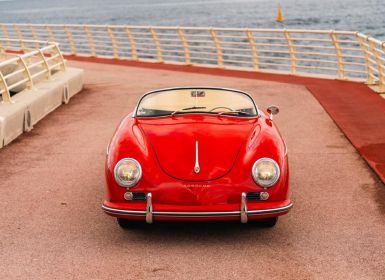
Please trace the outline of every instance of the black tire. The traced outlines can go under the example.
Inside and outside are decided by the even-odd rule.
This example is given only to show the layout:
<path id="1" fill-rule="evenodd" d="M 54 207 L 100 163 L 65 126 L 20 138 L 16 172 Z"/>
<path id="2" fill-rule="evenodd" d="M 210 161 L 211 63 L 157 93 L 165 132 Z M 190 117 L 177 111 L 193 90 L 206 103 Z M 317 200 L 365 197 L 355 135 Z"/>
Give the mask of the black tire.
<path id="1" fill-rule="evenodd" d="M 273 218 L 268 218 L 259 220 L 259 224 L 263 227 L 270 228 L 275 226 L 278 220 L 278 217 L 271 217 Z"/>
<path id="2" fill-rule="evenodd" d="M 117 222 L 119 226 L 123 229 L 132 229 L 138 227 L 141 223 L 142 225 L 141 221 L 131 220 L 119 218 L 117 218 Z"/>

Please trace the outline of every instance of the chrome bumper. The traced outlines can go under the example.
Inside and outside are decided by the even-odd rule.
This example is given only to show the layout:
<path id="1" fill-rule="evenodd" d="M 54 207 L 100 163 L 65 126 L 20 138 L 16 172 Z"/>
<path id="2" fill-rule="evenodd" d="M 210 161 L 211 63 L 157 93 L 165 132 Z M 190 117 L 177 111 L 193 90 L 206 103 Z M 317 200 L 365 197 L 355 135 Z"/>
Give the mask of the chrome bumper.
<path id="1" fill-rule="evenodd" d="M 274 208 L 255 210 L 248 210 L 247 206 L 246 193 L 242 193 L 241 200 L 241 204 L 240 211 L 202 212 L 185 212 L 163 211 L 153 211 L 152 202 L 152 194 L 148 192 L 147 197 L 147 201 L 146 210 L 141 211 L 139 210 L 126 210 L 113 208 L 103 205 L 102 204 L 102 208 L 106 213 L 123 215 L 136 216 L 145 216 L 146 222 L 151 224 L 153 220 L 153 216 L 174 217 L 184 217 L 188 218 L 201 217 L 240 217 L 241 223 L 247 223 L 248 219 L 248 216 L 255 216 L 260 215 L 275 214 L 285 212 L 289 210 L 293 207 L 293 203 L 280 207 Z"/>

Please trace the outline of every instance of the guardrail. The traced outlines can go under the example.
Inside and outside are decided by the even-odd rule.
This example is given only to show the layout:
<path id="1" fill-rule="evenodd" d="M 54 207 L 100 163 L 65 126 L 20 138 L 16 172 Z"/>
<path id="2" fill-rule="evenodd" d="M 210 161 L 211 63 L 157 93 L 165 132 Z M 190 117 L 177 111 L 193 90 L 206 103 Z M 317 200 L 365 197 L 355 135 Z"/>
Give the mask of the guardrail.
<path id="1" fill-rule="evenodd" d="M 56 71 L 65 69 L 65 62 L 57 44 L 52 42 L 46 42 L 35 40 L 20 40 L 5 38 L 0 38 L 0 91 L 1 101 L 4 103 L 12 103 L 12 93 L 16 93 L 26 88 L 31 89 L 33 88 L 35 83 L 45 79 L 49 79 L 54 72 Z"/>
<path id="2" fill-rule="evenodd" d="M 165 27 L 110 25 L 77 25 L 37 24 L 0 24 L 0 31 L 5 38 L 44 40 L 60 43 L 62 51 L 66 54 L 168 63 L 216 67 L 222 68 L 239 69 L 266 72 L 276 72 L 307 76 L 324 76 L 332 78 L 363 81 L 370 85 L 375 86 L 378 91 L 385 92 L 385 43 L 357 32 L 324 30 L 249 29 L 243 28 L 208 28 L 186 27 Z"/>

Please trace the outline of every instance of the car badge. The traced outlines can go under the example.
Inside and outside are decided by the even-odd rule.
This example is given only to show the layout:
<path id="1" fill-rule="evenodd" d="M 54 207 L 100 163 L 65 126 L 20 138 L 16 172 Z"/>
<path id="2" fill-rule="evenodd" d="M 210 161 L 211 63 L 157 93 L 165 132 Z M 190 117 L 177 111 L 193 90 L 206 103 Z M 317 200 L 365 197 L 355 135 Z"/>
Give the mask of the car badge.
<path id="1" fill-rule="evenodd" d="M 199 152 L 198 151 L 198 141 L 196 141 L 195 150 L 195 160 L 194 173 L 198 174 L 200 171 L 199 160 L 198 156 Z"/>

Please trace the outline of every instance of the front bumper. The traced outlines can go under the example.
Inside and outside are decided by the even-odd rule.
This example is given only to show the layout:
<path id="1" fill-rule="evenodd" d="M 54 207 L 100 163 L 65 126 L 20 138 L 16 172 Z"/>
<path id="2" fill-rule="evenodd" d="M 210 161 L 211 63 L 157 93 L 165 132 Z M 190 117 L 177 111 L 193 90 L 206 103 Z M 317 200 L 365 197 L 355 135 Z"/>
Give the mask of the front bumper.
<path id="1" fill-rule="evenodd" d="M 293 207 L 293 203 L 289 200 L 277 203 L 276 202 L 248 203 L 246 198 L 246 194 L 242 193 L 240 205 L 232 205 L 208 207 L 199 206 L 191 207 L 177 207 L 180 209 L 175 209 L 176 207 L 152 204 L 152 196 L 150 192 L 146 198 L 145 210 L 136 209 L 139 207 L 130 207 L 133 209 L 127 209 L 127 203 L 120 203 L 118 204 L 106 202 L 102 205 L 102 209 L 108 214 L 116 217 L 138 219 L 145 219 L 147 223 L 152 223 L 155 218 L 161 220 L 239 220 L 243 223 L 247 223 L 248 219 L 259 219 L 277 216 L 285 214 Z M 142 209 L 144 208 L 142 204 Z M 234 210 L 236 208 L 239 210 Z"/>

